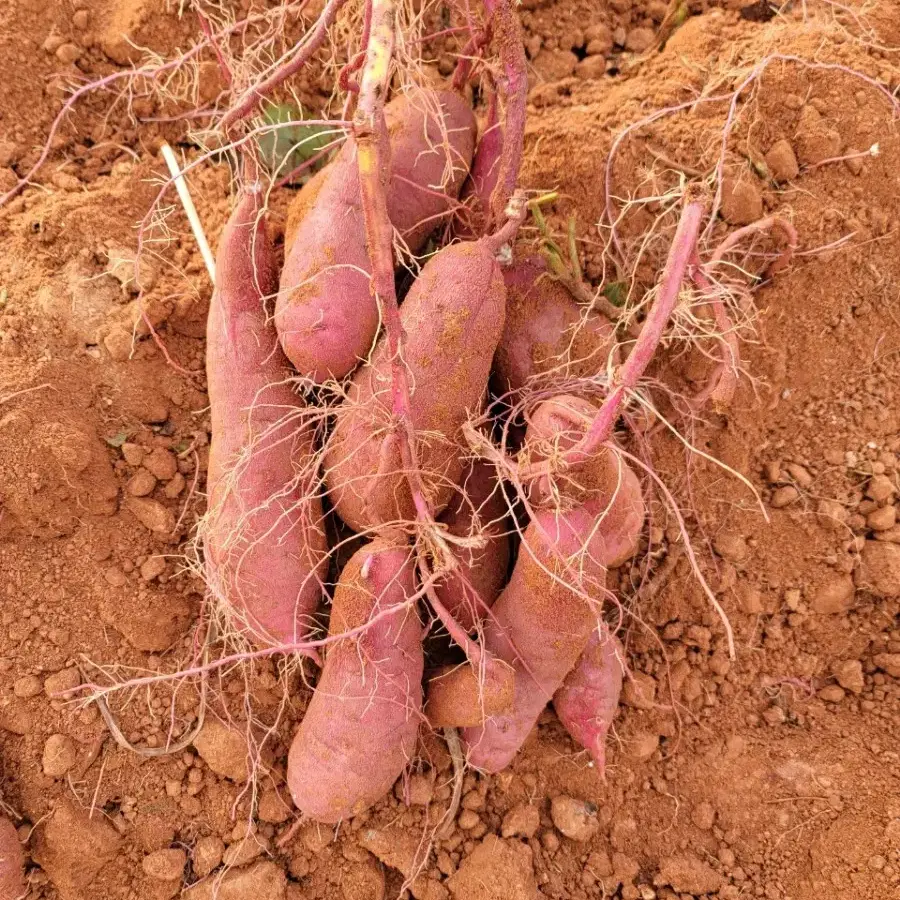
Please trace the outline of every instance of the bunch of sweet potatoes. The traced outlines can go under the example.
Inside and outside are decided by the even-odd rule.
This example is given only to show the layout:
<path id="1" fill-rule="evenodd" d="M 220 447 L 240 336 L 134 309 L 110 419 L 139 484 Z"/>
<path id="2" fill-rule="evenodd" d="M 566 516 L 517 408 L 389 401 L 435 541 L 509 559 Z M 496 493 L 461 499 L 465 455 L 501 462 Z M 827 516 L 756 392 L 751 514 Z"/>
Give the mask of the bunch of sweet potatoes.
<path id="1" fill-rule="evenodd" d="M 398 360 L 382 328 L 381 298 L 375 294 L 354 139 L 302 189 L 291 211 L 279 274 L 259 189 L 246 183 L 220 243 L 215 294 L 209 318 L 207 366 L 212 422 L 205 557 L 209 584 L 225 619 L 256 644 L 324 657 L 316 688 L 290 750 L 287 779 L 300 812 L 327 823 L 359 814 L 385 794 L 415 754 L 419 729 L 431 722 L 461 726 L 470 764 L 491 772 L 507 765 L 551 700 L 571 734 L 599 760 L 621 681 L 621 660 L 602 623 L 607 571 L 635 553 L 645 520 L 641 485 L 613 445 L 578 466 L 554 468 L 555 457 L 581 440 L 597 409 L 586 397 L 558 392 L 601 376 L 617 358 L 613 325 L 576 302 L 534 259 L 501 265 L 495 237 L 452 226 L 475 151 L 475 119 L 462 97 L 450 91 L 427 91 L 389 103 L 390 166 L 382 178 L 400 263 L 433 239 L 437 251 L 414 265 L 415 279 L 401 303 L 402 355 Z M 528 413 L 518 462 L 546 467 L 540 477 L 519 482 L 495 462 L 507 448 L 476 458 L 469 428 L 493 397 L 516 396 L 515 410 Z M 428 661 L 425 687 L 424 627 L 437 613 L 466 655 Z M 328 534 L 357 533 L 360 546 L 338 572 Z M 506 693 L 478 698 L 485 668 L 506 674 Z M 398 414 L 398 367 L 409 383 L 407 421 Z M 440 246 L 450 232 L 467 238 Z M 329 515 L 340 518 L 340 528 L 326 527 Z"/>

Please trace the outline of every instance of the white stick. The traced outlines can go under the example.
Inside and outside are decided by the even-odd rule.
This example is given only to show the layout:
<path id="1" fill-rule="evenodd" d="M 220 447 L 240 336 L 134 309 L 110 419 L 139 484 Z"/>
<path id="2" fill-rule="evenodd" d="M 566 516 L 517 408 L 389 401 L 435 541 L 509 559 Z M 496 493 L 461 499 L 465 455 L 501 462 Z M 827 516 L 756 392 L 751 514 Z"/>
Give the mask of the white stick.
<path id="1" fill-rule="evenodd" d="M 184 208 L 193 234 L 196 240 L 213 285 L 215 287 L 215 260 L 207 240 L 195 206 L 190 195 L 188 186 L 172 148 L 167 143 L 163 143 L 160 150 L 173 178 L 176 189 Z"/>

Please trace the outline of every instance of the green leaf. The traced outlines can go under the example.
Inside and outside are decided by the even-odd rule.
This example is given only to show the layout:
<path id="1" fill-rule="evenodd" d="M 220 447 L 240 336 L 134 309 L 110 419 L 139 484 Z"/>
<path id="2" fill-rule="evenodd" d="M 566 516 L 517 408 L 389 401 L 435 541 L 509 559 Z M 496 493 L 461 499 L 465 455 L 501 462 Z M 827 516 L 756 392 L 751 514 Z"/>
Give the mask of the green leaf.
<path id="1" fill-rule="evenodd" d="M 278 170 L 283 176 L 314 156 L 329 144 L 336 136 L 330 127 L 322 125 L 288 125 L 284 123 L 298 122 L 306 118 L 305 112 L 294 103 L 270 104 L 264 111 L 264 119 L 267 125 L 280 126 L 264 133 L 257 139 L 260 152 L 272 171 Z M 324 157 L 321 161 L 309 170 L 314 171 L 327 161 Z"/>
<path id="2" fill-rule="evenodd" d="M 627 300 L 628 292 L 628 285 L 624 282 L 613 282 L 608 284 L 603 288 L 602 293 L 612 305 L 620 308 L 624 306 Z"/>

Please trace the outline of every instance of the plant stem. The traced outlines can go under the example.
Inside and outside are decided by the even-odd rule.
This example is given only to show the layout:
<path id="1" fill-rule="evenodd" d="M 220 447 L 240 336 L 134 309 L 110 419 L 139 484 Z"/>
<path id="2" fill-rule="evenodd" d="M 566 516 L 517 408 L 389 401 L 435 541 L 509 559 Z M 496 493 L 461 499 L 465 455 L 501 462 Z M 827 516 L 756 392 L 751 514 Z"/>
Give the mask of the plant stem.
<path id="1" fill-rule="evenodd" d="M 582 439 L 570 449 L 558 455 L 554 463 L 556 467 L 577 465 L 586 461 L 596 454 L 609 438 L 622 410 L 625 400 L 643 375 L 654 355 L 677 302 L 684 278 L 696 247 L 705 205 L 700 201 L 688 201 L 683 209 L 663 273 L 658 293 L 633 348 L 626 361 L 615 370 L 611 382 L 612 389 Z M 529 478 L 549 474 L 549 462 L 543 462 L 520 469 L 520 476 Z"/>

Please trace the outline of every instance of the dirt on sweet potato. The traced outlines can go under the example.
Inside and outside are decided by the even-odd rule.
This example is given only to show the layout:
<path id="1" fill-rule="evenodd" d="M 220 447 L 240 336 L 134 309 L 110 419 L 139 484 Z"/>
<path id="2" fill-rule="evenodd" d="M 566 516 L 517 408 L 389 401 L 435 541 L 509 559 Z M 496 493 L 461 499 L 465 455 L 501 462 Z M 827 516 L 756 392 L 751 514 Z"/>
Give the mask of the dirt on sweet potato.
<path id="1" fill-rule="evenodd" d="M 793 267 L 755 292 L 757 343 L 745 348 L 746 378 L 726 416 L 710 413 L 690 426 L 691 443 L 745 475 L 762 497 L 768 523 L 745 486 L 694 454 L 668 431 L 648 436 L 657 470 L 692 511 L 688 524 L 707 576 L 736 629 L 737 659 L 728 660 L 720 626 L 681 558 L 649 599 L 640 601 L 644 571 L 626 566 L 610 577 L 627 603 L 621 634 L 628 664 L 621 708 L 609 736 L 605 783 L 548 710 L 511 769 L 497 777 L 466 776 L 457 821 L 432 847 L 421 841 L 451 802 L 453 766 L 441 741 L 427 736 L 414 769 L 369 815 L 337 830 L 304 824 L 282 848 L 285 755 L 309 695 L 301 678 L 262 660 L 247 677 L 229 671 L 216 678 L 213 705 L 222 722 L 196 748 L 144 761 L 115 744 L 97 709 L 63 699 L 83 677 L 103 680 L 88 659 L 121 673 L 165 670 L 191 655 L 203 584 L 180 565 L 186 541 L 203 508 L 209 430 L 201 328 L 212 289 L 184 221 L 177 217 L 172 259 L 145 298 L 174 369 L 135 317 L 134 299 L 109 270 L 109 252 L 127 242 L 151 201 L 159 138 L 179 139 L 181 126 L 151 107 L 140 125 L 108 113 L 108 97 L 89 97 L 66 122 L 38 183 L 0 214 L 0 800 L 23 840 L 30 891 L 41 900 L 163 898 L 201 880 L 186 896 L 210 896 L 224 855 L 230 866 L 218 896 L 318 900 L 395 897 L 409 877 L 415 896 L 463 900 L 620 897 L 765 896 L 771 900 L 892 898 L 900 884 L 900 791 L 894 735 L 900 727 L 897 480 L 900 475 L 900 332 L 895 309 L 900 273 L 900 149 L 889 104 L 877 88 L 847 74 L 782 63 L 744 95 L 728 165 L 747 207 L 789 214 L 803 241 Z M 640 52 L 665 23 L 668 4 L 654 0 L 526 0 L 521 5 L 531 78 L 524 184 L 534 191 L 559 190 L 554 228 L 576 213 L 585 273 L 600 283 L 604 159 L 617 132 L 651 112 L 720 88 L 720 79 L 777 53 L 847 65 L 895 91 L 899 35 L 893 3 L 793 4 L 773 18 L 742 13 L 746 0 L 688 4 L 690 15 L 659 52 Z M 169 51 L 194 32 L 189 17 L 146 0 L 62 4 L 26 0 L 0 8 L 0 46 L 11 75 L 0 103 L 0 190 L 32 164 L 69 80 L 113 71 L 133 44 Z M 693 117 L 660 118 L 621 148 L 613 173 L 616 198 L 661 196 L 679 182 L 679 166 L 706 172 L 717 155 L 727 109 L 704 103 Z M 177 693 L 158 688 L 110 705 L 125 736 L 138 746 L 157 747 L 197 722 L 198 685 L 185 682 Z M 231 208 L 230 173 L 224 164 L 196 171 L 190 185 L 213 245 Z M 683 394 L 704 385 L 708 361 L 686 352 L 654 370 L 661 383 Z M 246 770 L 245 740 L 261 725 L 272 730 L 258 794 L 231 776 Z M 657 561 L 677 550 L 679 538 L 661 506 L 651 503 L 647 551 Z M 619 234 L 629 246 L 647 233 L 657 212 L 645 204 L 627 212 Z M 839 156 L 879 145 L 879 154 L 811 167 L 816 148 L 837 141 Z M 666 242 L 653 240 L 636 280 L 651 283 Z M 248 725 L 243 702 L 247 689 L 258 721 Z"/>

